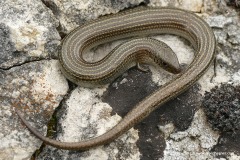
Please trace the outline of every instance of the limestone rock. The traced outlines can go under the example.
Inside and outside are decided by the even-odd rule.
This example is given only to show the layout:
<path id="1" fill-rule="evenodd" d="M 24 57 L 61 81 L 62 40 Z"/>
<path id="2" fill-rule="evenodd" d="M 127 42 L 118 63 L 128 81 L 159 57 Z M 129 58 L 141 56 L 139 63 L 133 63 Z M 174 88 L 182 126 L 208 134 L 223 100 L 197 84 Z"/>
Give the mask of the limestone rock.
<path id="1" fill-rule="evenodd" d="M 155 111 L 145 120 L 111 143 L 84 152 L 60 150 L 50 146 L 44 146 L 34 158 L 39 159 L 84 159 L 88 160 L 95 159 L 127 159 L 131 160 L 142 159 L 175 159 L 179 157 L 191 159 L 197 159 L 196 155 L 211 159 L 226 157 L 230 159 L 239 158 L 238 138 L 232 139 L 229 135 L 213 132 L 206 122 L 204 112 L 200 109 L 203 93 L 222 83 L 231 83 L 235 85 L 240 84 L 240 62 L 239 11 L 227 6 L 224 1 L 202 0 L 187 1 L 165 0 L 160 1 L 152 0 L 135 0 L 121 1 L 99 0 L 62 0 L 22 1 L 1 0 L 0 5 L 0 105 L 0 141 L 0 159 L 29 159 L 35 150 L 40 147 L 41 142 L 37 139 L 23 126 L 14 112 L 15 107 L 19 107 L 27 120 L 45 136 L 46 130 L 46 125 L 56 108 L 57 126 L 56 133 L 51 137 L 61 141 L 72 141 L 76 142 L 100 135 L 112 127 L 121 119 L 118 115 L 122 117 L 135 105 L 145 97 L 175 76 L 158 69 L 150 68 L 151 72 L 143 73 L 133 68 L 109 85 L 102 88 L 90 90 L 67 82 L 65 78 L 61 75 L 57 61 L 48 59 L 57 54 L 56 49 L 63 37 L 73 29 L 87 21 L 108 14 L 118 12 L 123 9 L 143 4 L 150 6 L 173 6 L 193 11 L 206 20 L 212 27 L 217 40 L 216 61 L 196 84 L 186 92 Z M 194 51 L 186 40 L 178 37 L 166 35 L 160 36 L 155 34 L 154 38 L 165 41 L 176 53 L 182 66 L 187 67 L 192 61 Z M 106 44 L 93 49 L 85 59 L 92 61 L 99 60 L 124 40 Z M 226 155 L 219 156 L 217 152 L 224 152 Z M 70 87 L 67 95 L 68 83 Z M 66 95 L 63 102 L 61 98 Z M 160 131 L 156 128 L 160 125 Z"/>
<path id="2" fill-rule="evenodd" d="M 5 159 L 4 157 L 11 159 L 29 159 L 34 151 L 41 146 L 42 142 L 34 137 L 22 123 L 15 113 L 16 109 L 20 110 L 27 120 L 43 134 L 45 134 L 47 128 L 46 126 L 54 111 L 68 90 L 68 86 L 66 81 L 59 70 L 58 63 L 55 59 L 50 61 L 33 62 L 16 67 L 9 70 L 1 72 L 0 80 L 1 84 L 0 93 L 0 104 L 1 108 L 0 113 L 0 137 L 1 141 L 0 146 L 0 159 Z"/>
<path id="3" fill-rule="evenodd" d="M 58 22 L 51 12 L 42 2 L 38 0 L 33 2 L 31 1 L 17 0 L 19 1 L 5 0 L 0 0 L 0 33 L 1 37 L 0 44 L 0 54 L 1 58 L 0 63 L 0 68 L 9 68 L 13 66 L 21 64 L 25 62 L 48 57 L 56 51 L 56 47 L 60 44 L 60 37 L 56 29 Z"/>

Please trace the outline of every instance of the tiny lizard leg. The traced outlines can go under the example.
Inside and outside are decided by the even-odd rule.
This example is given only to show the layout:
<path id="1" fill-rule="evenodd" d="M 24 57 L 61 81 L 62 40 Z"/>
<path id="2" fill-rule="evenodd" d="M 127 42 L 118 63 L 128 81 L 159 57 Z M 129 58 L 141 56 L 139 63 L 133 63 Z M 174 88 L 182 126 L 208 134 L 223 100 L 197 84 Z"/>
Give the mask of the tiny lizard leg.
<path id="1" fill-rule="evenodd" d="M 210 81 L 212 83 L 214 77 L 216 77 L 216 72 L 217 62 L 216 57 L 213 62 L 214 68 L 214 73 L 211 78 Z"/>
<path id="2" fill-rule="evenodd" d="M 138 61 L 137 63 L 137 67 L 140 71 L 145 72 L 147 72 L 149 69 L 143 66 L 142 67 Z"/>

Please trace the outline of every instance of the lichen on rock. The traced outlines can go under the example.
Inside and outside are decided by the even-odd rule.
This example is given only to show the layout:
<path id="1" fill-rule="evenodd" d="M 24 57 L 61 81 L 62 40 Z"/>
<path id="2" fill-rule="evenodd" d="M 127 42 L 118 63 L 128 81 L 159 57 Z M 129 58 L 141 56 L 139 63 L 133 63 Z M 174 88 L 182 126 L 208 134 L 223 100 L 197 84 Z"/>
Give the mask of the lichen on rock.
<path id="1" fill-rule="evenodd" d="M 205 95 L 203 102 L 204 109 L 209 121 L 213 128 L 213 129 L 218 130 L 224 132 L 235 132 L 240 129 L 240 86 L 235 87 L 229 84 L 223 84 L 218 87 L 218 85 L 209 92 L 206 92 Z"/>

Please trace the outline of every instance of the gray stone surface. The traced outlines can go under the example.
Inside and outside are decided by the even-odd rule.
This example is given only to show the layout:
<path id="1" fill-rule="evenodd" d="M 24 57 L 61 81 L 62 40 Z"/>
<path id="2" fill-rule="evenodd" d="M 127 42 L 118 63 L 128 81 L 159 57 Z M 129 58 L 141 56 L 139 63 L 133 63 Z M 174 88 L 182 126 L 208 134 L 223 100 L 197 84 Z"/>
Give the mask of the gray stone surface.
<path id="1" fill-rule="evenodd" d="M 1 58 L 0 63 L 0 68 L 9 68 L 15 65 L 21 64 L 25 62 L 48 57 L 56 51 L 56 47 L 60 42 L 60 37 L 57 31 L 58 22 L 51 12 L 40 0 L 33 1 L 17 0 L 19 1 L 5 0 L 0 0 L 0 32 L 1 38 L 1 45 L 6 49 L 1 49 L 2 52 L 0 54 Z"/>
<path id="2" fill-rule="evenodd" d="M 209 125 L 205 125 L 207 124 L 205 115 L 203 111 L 201 110 L 200 110 L 195 113 L 194 118 L 190 127 L 186 130 L 185 131 L 173 132 L 169 135 L 168 133 L 165 134 L 167 139 L 167 144 L 166 148 L 164 152 L 164 159 L 177 159 L 175 158 L 184 159 L 213 159 L 215 158 L 214 153 L 209 152 L 209 149 L 217 143 L 219 137 L 218 133 L 213 131 Z M 171 125 L 172 124 L 167 124 L 166 127 Z M 165 133 L 165 129 L 161 130 Z M 166 132 L 168 132 L 167 128 Z"/>
<path id="3" fill-rule="evenodd" d="M 150 0 L 148 5 L 151 6 L 156 6 L 171 7 L 175 7 L 189 10 L 195 12 L 201 12 L 202 8 L 204 4 L 204 1 L 202 0 L 195 0 L 191 1 L 187 0 Z"/>
<path id="4" fill-rule="evenodd" d="M 33 158 L 40 159 L 84 159 L 88 160 L 97 159 L 127 159 L 131 160 L 144 159 L 174 159 L 178 158 L 187 159 L 218 159 L 222 158 L 235 159 L 240 159 L 240 153 L 228 143 L 223 143 L 225 150 L 215 146 L 220 146 L 219 141 L 230 142 L 231 138 L 211 130 L 203 111 L 199 110 L 204 92 L 221 83 L 232 83 L 236 86 L 240 84 L 240 40 L 239 33 L 240 23 L 238 19 L 239 12 L 227 6 L 224 1 L 204 0 L 195 0 L 190 2 L 186 0 L 179 1 L 175 0 L 164 1 L 150 0 L 135 0 L 121 1 L 99 0 L 82 1 L 76 0 L 50 0 L 22 1 L 1 0 L 0 5 L 0 127 L 0 133 L 0 159 L 29 159 L 42 142 L 37 139 L 23 126 L 14 112 L 15 107 L 19 107 L 24 114 L 26 119 L 44 135 L 46 131 L 46 126 L 56 107 L 60 106 L 56 113 L 57 121 L 57 128 L 52 137 L 62 141 L 79 141 L 100 135 L 105 132 L 118 122 L 122 118 L 118 114 L 122 116 L 144 97 L 175 76 L 161 70 L 150 67 L 151 72 L 142 73 L 134 69 L 129 71 L 114 82 L 102 88 L 92 90 L 76 86 L 70 83 L 70 90 L 65 78 L 61 75 L 57 60 L 47 60 L 56 54 L 56 48 L 60 43 L 62 37 L 76 27 L 84 22 L 106 14 L 115 13 L 125 8 L 132 7 L 144 2 L 149 6 L 173 6 L 197 12 L 202 17 L 212 26 L 218 42 L 216 60 L 216 68 L 212 65 L 206 74 L 199 80 L 198 84 L 185 93 L 169 103 L 161 107 L 140 124 L 136 126 L 138 130 L 132 129 L 110 144 L 98 147 L 84 152 L 59 150 L 50 146 L 43 146 Z M 181 64 L 188 65 L 192 60 L 194 51 L 185 40 L 174 36 L 165 35 L 153 37 L 165 41 L 176 53 Z M 94 61 L 99 59 L 121 42 L 115 42 L 100 46 L 88 54 L 87 59 Z M 237 145 L 233 142 L 232 146 Z M 63 101 L 61 99 L 66 95 Z"/>
<path id="5" fill-rule="evenodd" d="M 24 114 L 26 119 L 35 127 L 39 129 L 39 131 L 45 135 L 47 127 L 46 126 L 55 109 L 59 104 L 63 96 L 67 93 L 68 87 L 66 80 L 61 73 L 58 66 L 58 61 L 54 60 L 49 61 L 33 62 L 22 65 L 5 71 L 1 71 L 0 81 L 1 85 L 0 92 L 0 104 L 1 108 L 0 113 L 0 137 L 1 141 L 0 146 L 0 159 L 30 159 L 31 155 L 35 152 L 35 150 L 41 146 L 42 142 L 35 138 L 26 128 L 15 113 L 15 109 L 19 109 Z"/>
<path id="6" fill-rule="evenodd" d="M 114 0 L 80 0 L 82 1 L 76 0 L 43 0 L 44 3 L 53 11 L 54 15 L 58 18 L 60 22 L 59 31 L 60 33 L 64 34 L 68 33 L 79 25 L 85 23 L 83 22 L 88 21 L 92 19 L 96 19 L 97 17 L 102 16 L 107 14 L 116 13 L 125 8 L 127 8 L 139 5 L 141 3 L 147 1 L 145 0 Z"/>
<path id="7" fill-rule="evenodd" d="M 0 35 L 1 39 L 0 44 L 0 55 L 1 59 L 0 60 L 0 64 L 1 64 L 12 59 L 14 55 L 15 48 L 13 42 L 11 41 L 9 28 L 4 24 L 2 22 L 0 25 Z"/>
<path id="8" fill-rule="evenodd" d="M 78 87 L 79 88 L 74 89 L 69 97 L 63 106 L 61 113 L 62 115 L 60 120 L 58 124 L 62 132 L 58 133 L 57 138 L 58 140 L 67 142 L 78 142 L 82 140 L 87 139 L 98 136 L 110 129 L 121 120 L 120 116 L 116 115 L 111 116 L 112 108 L 108 104 L 101 101 L 100 97 L 102 96 L 104 89 L 90 89 Z M 136 130 L 132 129 L 125 134 L 113 142 L 107 145 L 94 148 L 84 152 L 78 152 L 62 150 L 57 150 L 54 148 L 49 146 L 45 147 L 43 152 L 36 158 L 40 160 L 52 158 L 61 159 L 65 158 L 70 159 L 75 159 L 77 156 L 77 159 L 139 159 L 140 154 L 136 145 L 136 141 L 138 140 L 138 134 Z"/>

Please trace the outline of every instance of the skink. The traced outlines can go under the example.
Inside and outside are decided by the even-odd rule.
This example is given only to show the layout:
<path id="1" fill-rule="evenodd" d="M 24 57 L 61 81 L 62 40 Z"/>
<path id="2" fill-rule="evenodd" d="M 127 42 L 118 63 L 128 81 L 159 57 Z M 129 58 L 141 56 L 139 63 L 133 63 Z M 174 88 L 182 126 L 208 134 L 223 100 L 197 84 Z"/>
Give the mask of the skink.
<path id="1" fill-rule="evenodd" d="M 62 142 L 45 137 L 29 125 L 20 113 L 20 111 L 16 110 L 23 122 L 31 132 L 45 143 L 61 149 L 76 150 L 84 150 L 111 142 L 142 120 L 158 107 L 183 92 L 202 76 L 209 66 L 214 58 L 215 46 L 216 44 L 213 32 L 206 22 L 196 15 L 190 12 L 179 9 L 171 8 L 152 8 L 148 7 L 144 8 L 135 9 L 97 19 L 75 29 L 63 40 L 62 47 L 59 56 L 62 71 L 66 77 L 75 83 L 85 86 L 92 87 L 104 84 L 113 80 L 128 68 L 137 63 L 146 63 L 153 61 L 163 66 L 168 63 L 166 68 L 173 72 L 177 72 L 180 66 L 174 64 L 176 60 L 168 60 L 175 55 L 162 54 L 163 58 L 159 61 L 150 53 L 159 49 L 154 43 L 157 44 L 152 40 L 141 38 L 142 37 L 155 34 L 171 34 L 180 36 L 187 39 L 192 45 L 195 51 L 195 58 L 184 72 L 179 73 L 175 78 L 144 99 L 139 103 L 114 127 L 101 136 L 79 142 Z M 82 53 L 94 46 L 104 43 L 124 38 L 131 38 L 133 37 L 139 37 L 138 45 L 139 51 L 135 50 L 133 45 L 133 52 L 140 52 L 137 54 L 125 54 L 122 57 L 122 52 L 128 52 L 131 47 L 120 47 L 116 49 L 117 55 L 112 55 L 113 51 L 100 61 L 93 63 L 86 62 L 82 57 Z M 130 40 L 128 46 L 135 42 Z M 147 41 L 148 44 L 143 44 Z M 149 47 L 152 44 L 153 48 Z"/>

